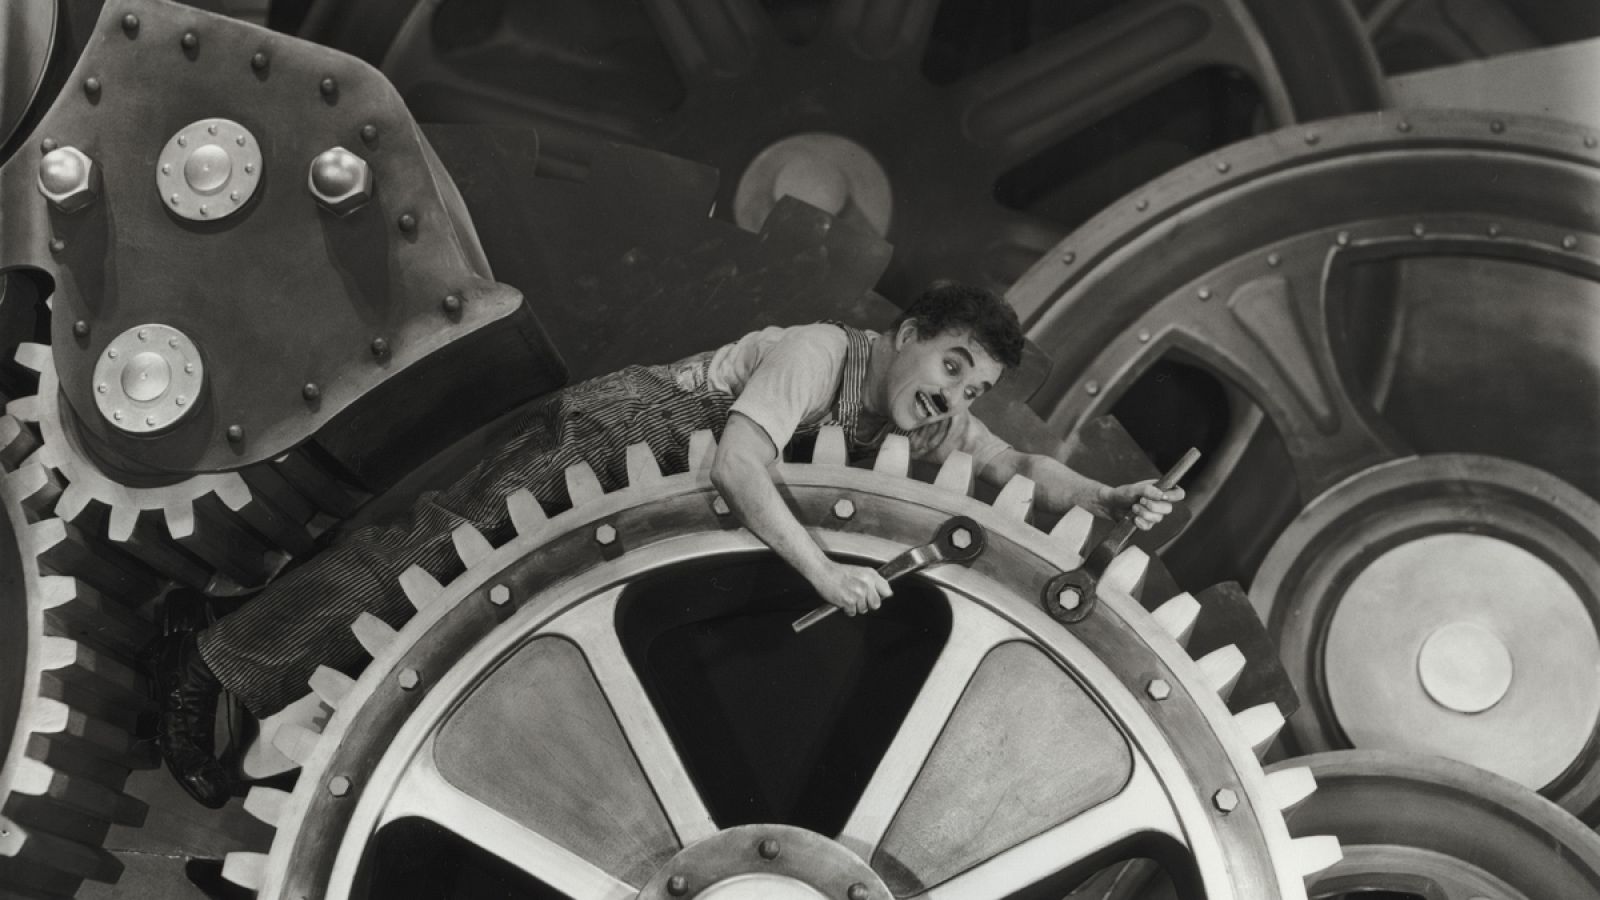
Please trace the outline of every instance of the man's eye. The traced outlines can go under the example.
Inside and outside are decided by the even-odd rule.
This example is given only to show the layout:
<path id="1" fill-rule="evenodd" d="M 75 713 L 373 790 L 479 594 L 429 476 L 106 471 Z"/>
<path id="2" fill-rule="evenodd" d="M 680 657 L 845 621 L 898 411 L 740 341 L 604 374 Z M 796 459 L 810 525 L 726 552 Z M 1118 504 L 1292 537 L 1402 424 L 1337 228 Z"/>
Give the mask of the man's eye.
<path id="1" fill-rule="evenodd" d="M 965 391 L 966 398 L 970 401 L 976 399 L 977 395 L 977 390 L 970 388 Z"/>
<path id="2" fill-rule="evenodd" d="M 952 362 L 946 360 L 945 367 L 948 374 L 955 375 L 957 372 L 957 366 Z"/>

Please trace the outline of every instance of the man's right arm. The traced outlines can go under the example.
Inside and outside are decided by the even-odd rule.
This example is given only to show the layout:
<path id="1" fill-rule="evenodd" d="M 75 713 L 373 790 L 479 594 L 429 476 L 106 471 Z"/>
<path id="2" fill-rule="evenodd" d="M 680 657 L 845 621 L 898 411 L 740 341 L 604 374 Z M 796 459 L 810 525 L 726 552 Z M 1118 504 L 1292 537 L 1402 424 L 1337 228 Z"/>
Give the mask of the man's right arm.
<path id="1" fill-rule="evenodd" d="M 827 602 L 850 614 L 878 609 L 882 599 L 892 593 L 888 584 L 874 569 L 840 563 L 828 558 L 790 511 L 773 482 L 769 470 L 777 456 L 777 449 L 763 428 L 740 412 L 730 415 L 712 467 L 711 480 L 743 524 L 805 578 Z"/>

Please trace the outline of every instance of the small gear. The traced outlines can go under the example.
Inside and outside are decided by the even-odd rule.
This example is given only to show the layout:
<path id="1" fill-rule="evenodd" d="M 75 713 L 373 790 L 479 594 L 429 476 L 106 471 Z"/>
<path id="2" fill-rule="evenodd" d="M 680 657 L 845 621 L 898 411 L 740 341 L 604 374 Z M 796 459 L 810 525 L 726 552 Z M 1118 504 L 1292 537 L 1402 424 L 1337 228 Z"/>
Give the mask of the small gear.
<path id="1" fill-rule="evenodd" d="M 628 448 L 629 486 L 606 494 L 586 464 L 567 470 L 572 509 L 549 517 L 526 491 L 507 499 L 515 536 L 498 548 L 469 525 L 452 535 L 465 572 L 446 586 L 414 567 L 399 582 L 418 612 L 398 630 L 367 614 L 352 629 L 373 660 L 356 679 L 324 666 L 310 681 L 314 695 L 334 711 L 320 732 L 290 724 L 278 728 L 275 745 L 302 767 L 294 793 L 257 786 L 245 807 L 278 830 L 270 851 L 230 853 L 223 874 L 264 897 L 347 897 L 366 854 L 391 824 L 427 819 L 569 896 L 695 896 L 738 878 L 773 889 L 804 884 L 821 891 L 828 872 L 853 871 L 850 897 L 1003 895 L 1060 878 L 1080 880 L 1146 838 L 1170 847 L 1202 897 L 1244 900 L 1305 897 L 1303 878 L 1340 858 L 1336 839 L 1288 837 L 1281 815 L 1315 787 L 1304 768 L 1264 776 L 1257 759 L 1284 721 L 1272 704 L 1231 713 L 1224 701 L 1245 662 L 1228 646 L 1195 661 L 1181 647 L 1200 609 L 1186 593 L 1147 614 L 1130 595 L 1147 562 L 1140 550 L 1125 551 L 1100 580 L 1098 612 L 1068 631 L 1041 608 L 1049 576 L 1078 566 L 1092 516 L 1073 510 L 1047 534 L 1027 524 L 1033 483 L 1015 478 L 989 505 L 970 498 L 971 459 L 956 453 L 929 484 L 906 477 L 910 450 L 900 437 L 886 441 L 871 471 L 846 466 L 838 429 L 821 434 L 811 463 L 776 466 L 778 489 L 828 553 L 876 562 L 924 540 L 951 514 L 969 516 L 988 532 L 986 551 L 970 568 L 938 567 L 899 588 L 906 595 L 923 589 L 951 617 L 949 638 L 837 833 L 798 838 L 785 822 L 729 822 L 696 779 L 690 740 L 645 685 L 625 631 L 647 603 L 624 598 L 633 587 L 763 559 L 781 569 L 755 537 L 735 524 L 709 481 L 715 441 L 704 431 L 690 445 L 690 471 L 664 477 L 646 445 Z M 1003 800 L 988 818 L 970 815 L 972 802 Z"/>

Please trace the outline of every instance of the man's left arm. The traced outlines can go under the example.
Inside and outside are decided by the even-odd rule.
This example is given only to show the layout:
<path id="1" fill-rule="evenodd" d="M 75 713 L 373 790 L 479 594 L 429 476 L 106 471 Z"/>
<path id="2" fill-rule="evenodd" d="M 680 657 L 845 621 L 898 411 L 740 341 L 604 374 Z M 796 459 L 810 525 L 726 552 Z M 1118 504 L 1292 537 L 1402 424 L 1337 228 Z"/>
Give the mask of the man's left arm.
<path id="1" fill-rule="evenodd" d="M 991 484 L 1003 485 L 1018 473 L 1034 481 L 1036 502 L 1049 512 L 1063 513 L 1074 506 L 1082 507 L 1099 516 L 1117 520 L 1131 512 L 1138 528 L 1147 530 L 1161 521 L 1185 495 L 1181 487 L 1164 492 L 1156 487 L 1154 479 L 1113 487 L 1090 478 L 1049 456 L 1021 452 L 1009 446 L 990 456 L 978 475 Z"/>

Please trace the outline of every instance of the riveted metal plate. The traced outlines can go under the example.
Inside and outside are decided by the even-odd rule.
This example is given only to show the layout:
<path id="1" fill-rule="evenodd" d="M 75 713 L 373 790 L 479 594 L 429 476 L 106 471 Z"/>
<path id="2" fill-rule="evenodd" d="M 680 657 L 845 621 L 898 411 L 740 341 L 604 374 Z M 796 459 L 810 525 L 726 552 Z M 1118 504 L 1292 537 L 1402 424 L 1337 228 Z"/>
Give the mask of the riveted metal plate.
<path id="1" fill-rule="evenodd" d="M 238 212 L 254 195 L 261 178 L 262 158 L 258 142 L 246 127 L 228 119 L 212 118 L 193 121 L 170 138 L 161 151 L 156 171 L 157 187 L 171 212 L 183 218 L 197 221 L 221 219 Z"/>

